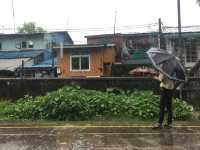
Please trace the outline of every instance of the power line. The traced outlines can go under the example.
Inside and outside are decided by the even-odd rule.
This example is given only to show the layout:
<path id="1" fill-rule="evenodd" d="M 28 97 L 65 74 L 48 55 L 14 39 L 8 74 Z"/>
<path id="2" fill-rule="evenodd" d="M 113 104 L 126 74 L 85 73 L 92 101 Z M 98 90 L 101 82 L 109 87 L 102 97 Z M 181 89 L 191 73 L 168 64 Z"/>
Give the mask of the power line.
<path id="1" fill-rule="evenodd" d="M 88 27 L 90 28 L 71 28 L 67 29 L 68 30 L 66 31 L 75 32 L 90 31 L 102 31 L 113 30 L 113 27 L 102 27 L 94 28 Z M 154 27 L 158 25 L 157 23 L 154 23 L 152 24 L 137 25 L 121 26 L 115 27 L 116 30 L 123 30 L 134 29 L 145 28 Z M 65 31 L 66 29 L 60 28 L 56 28 L 52 29 L 45 29 L 48 31 Z M 9 27 L 4 27 L 3 31 L 4 30 L 13 30 L 13 28 Z M 0 30 L 2 30 L 1 28 Z"/>
<path id="2" fill-rule="evenodd" d="M 181 27 L 183 32 L 199 32 L 200 30 L 200 25 L 194 25 L 192 26 L 183 26 Z M 178 27 L 176 26 L 163 26 L 163 31 L 166 32 L 178 32 Z"/>

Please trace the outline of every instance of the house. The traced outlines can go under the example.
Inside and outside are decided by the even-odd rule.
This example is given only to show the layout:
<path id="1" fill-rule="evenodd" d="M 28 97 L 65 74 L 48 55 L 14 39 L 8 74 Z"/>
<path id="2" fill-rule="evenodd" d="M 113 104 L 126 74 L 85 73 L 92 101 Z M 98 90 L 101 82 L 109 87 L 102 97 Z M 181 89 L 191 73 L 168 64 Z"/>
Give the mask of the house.
<path id="1" fill-rule="evenodd" d="M 58 69 L 59 74 L 60 72 L 60 77 L 96 77 L 107 76 L 111 76 L 111 68 L 115 58 L 115 45 L 113 44 L 86 44 L 84 45 L 65 45 L 61 47 L 55 47 L 53 48 L 57 55 L 58 63 L 57 65 Z"/>
<path id="2" fill-rule="evenodd" d="M 140 60 L 141 61 L 148 64 L 149 62 L 144 52 L 146 52 L 149 48 L 154 47 L 156 47 L 158 44 L 158 33 L 139 33 L 137 34 L 114 34 L 96 35 L 86 36 L 88 45 L 89 44 L 100 44 L 113 43 L 115 44 L 117 48 L 116 55 L 116 61 L 117 63 L 130 64 L 140 64 Z"/>
<path id="3" fill-rule="evenodd" d="M 188 75 L 191 77 L 200 77 L 200 60 L 189 70 Z"/>
<path id="4" fill-rule="evenodd" d="M 181 35 L 182 39 L 182 43 L 181 52 L 183 56 L 183 61 L 185 65 L 186 69 L 190 70 L 190 69 L 194 67 L 194 66 L 200 59 L 200 32 L 183 32 Z M 179 47 L 179 43 L 178 39 L 179 37 L 178 33 L 165 33 L 164 35 L 164 39 L 166 47 L 167 50 L 172 51 L 170 52 L 176 55 L 178 52 Z"/>
<path id="5" fill-rule="evenodd" d="M 94 35 L 86 36 L 88 45 L 89 44 L 101 44 L 112 43 L 116 44 L 117 49 L 116 54 L 116 61 L 114 64 L 114 74 L 118 75 L 126 73 L 132 69 L 137 68 L 135 67 L 141 66 L 143 67 L 151 65 L 151 64 L 145 52 L 150 48 L 153 47 L 159 47 L 159 41 L 160 40 L 161 44 L 161 48 L 165 49 L 171 53 L 177 56 L 178 52 L 180 48 L 179 43 L 179 35 L 176 31 L 176 33 L 164 33 L 160 36 L 161 38 L 162 39 L 159 39 L 159 35 L 158 32 L 152 32 L 151 33 L 147 33 L 125 34 L 112 34 L 98 35 Z M 183 61 L 185 66 L 188 71 L 200 60 L 200 32 L 182 32 L 182 41 L 181 52 L 183 56 Z"/>
<path id="6" fill-rule="evenodd" d="M 114 43 L 116 46 L 116 57 L 112 67 L 113 75 L 116 76 L 127 76 L 129 75 L 129 71 L 139 66 L 143 67 L 150 66 L 151 66 L 151 63 L 147 56 L 146 52 L 149 48 L 154 47 L 158 45 L 158 34 L 156 33 L 140 33 L 138 34 L 114 34 L 94 35 L 86 36 L 88 45 L 89 44 L 99 44 Z"/>
<path id="7" fill-rule="evenodd" d="M 9 76 L 16 77 L 22 76 L 25 77 L 32 77 L 36 78 L 43 77 L 50 77 L 57 76 L 56 73 L 56 65 L 57 61 L 54 57 L 53 53 L 52 52 L 52 47 L 58 45 L 63 44 L 68 45 L 68 44 L 72 46 L 73 42 L 67 31 L 62 31 L 58 32 L 40 33 L 23 34 L 25 33 L 9 34 L 0 34 L 0 71 L 2 75 L 0 73 L 0 77 L 11 77 Z"/>
<path id="8" fill-rule="evenodd" d="M 26 78 L 28 77 L 31 78 L 42 78 L 57 77 L 57 59 L 55 58 L 50 57 L 48 60 L 45 60 L 38 64 L 30 65 L 26 65 L 22 68 L 18 68 L 22 70 L 19 70 L 18 77 L 20 73 L 21 75 L 22 76 Z"/>
<path id="9" fill-rule="evenodd" d="M 68 44 L 73 44 L 73 42 L 71 38 L 68 33 L 69 32 L 63 31 L 59 31 L 61 32 L 56 32 L 38 33 L 31 33 L 29 34 L 25 33 L 7 34 L 0 34 L 0 50 L 6 50 L 4 51 L 15 50 L 28 50 L 35 49 L 33 50 L 42 49 L 51 49 L 52 47 L 53 46 L 61 44 L 59 43 Z"/>
<path id="10" fill-rule="evenodd" d="M 51 53 L 49 50 L 45 50 L 42 49 L 38 50 L 28 50 L 6 51 L 0 51 L 0 77 L 18 77 L 22 76 L 22 72 L 23 72 L 23 76 L 26 77 L 25 71 L 27 72 L 26 70 L 34 66 L 39 65 L 46 59 L 50 59 L 51 57 Z M 31 76 L 33 77 L 35 73 L 31 74 L 33 75 L 29 75 L 29 77 Z"/>

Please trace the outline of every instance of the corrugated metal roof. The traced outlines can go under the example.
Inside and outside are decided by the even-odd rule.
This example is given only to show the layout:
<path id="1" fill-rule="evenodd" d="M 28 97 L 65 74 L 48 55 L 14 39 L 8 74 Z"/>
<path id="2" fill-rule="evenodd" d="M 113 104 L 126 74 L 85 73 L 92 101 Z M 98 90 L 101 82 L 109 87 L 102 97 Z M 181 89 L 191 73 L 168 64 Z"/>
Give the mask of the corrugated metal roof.
<path id="1" fill-rule="evenodd" d="M 86 38 L 95 38 L 108 37 L 112 37 L 121 36 L 123 34 L 119 33 L 115 33 L 117 34 L 106 34 L 94 35 L 90 35 L 84 37 Z"/>
<path id="2" fill-rule="evenodd" d="M 123 34 L 119 33 L 115 34 L 108 34 L 94 35 L 89 35 L 84 37 L 87 38 L 89 39 L 92 38 L 108 38 L 123 37 L 121 38 L 126 37 L 134 37 L 149 36 L 156 35 L 159 33 L 157 32 L 149 32 L 145 33 L 131 33 Z"/>
<path id="3" fill-rule="evenodd" d="M 63 48 L 70 49 L 77 49 L 92 48 L 98 48 L 109 47 L 113 47 L 116 45 L 114 44 L 82 44 L 80 45 L 64 45 Z M 55 49 L 60 49 L 61 47 L 60 46 L 56 46 L 56 47 L 53 48 Z"/>
<path id="4" fill-rule="evenodd" d="M 119 36 L 122 37 L 136 37 L 147 36 L 156 35 L 159 33 L 157 32 L 149 32 L 145 33 L 136 33 L 120 34 L 121 33 L 113 34 L 106 34 L 96 35 L 92 35 L 84 36 L 89 39 L 90 38 L 103 38 L 107 37 L 110 38 Z M 200 32 L 183 32 L 180 34 L 184 37 L 200 37 Z M 179 35 L 179 33 L 177 32 L 170 32 L 166 33 L 163 33 L 163 36 L 168 37 L 178 37 Z"/>
<path id="5" fill-rule="evenodd" d="M 181 35 L 183 37 L 192 37 L 190 38 L 196 37 L 200 37 L 200 32 L 182 32 Z M 173 37 L 178 38 L 179 34 L 178 32 L 173 32 L 175 33 L 165 33 L 163 34 L 165 38 L 166 37 Z"/>
<path id="6" fill-rule="evenodd" d="M 18 33 L 4 34 L 5 33 L 0 34 L 0 37 L 9 37 L 7 36 L 12 37 L 19 36 L 17 37 L 22 36 L 28 36 L 32 35 L 30 36 L 37 35 L 51 34 L 60 33 L 69 33 L 66 31 L 57 31 L 55 32 L 45 32 L 31 33 Z"/>
<path id="7" fill-rule="evenodd" d="M 62 34 L 64 35 L 64 41 L 66 42 L 70 42 L 68 43 L 73 44 L 73 41 L 71 37 L 67 31 L 57 31 L 53 32 L 49 32 L 33 33 L 23 33 L 7 34 L 0 34 L 0 39 L 11 38 L 19 38 L 23 37 L 24 38 L 35 37 L 39 37 L 44 38 L 45 35 L 49 35 Z"/>
<path id="8" fill-rule="evenodd" d="M 141 59 L 133 60 L 135 59 L 127 60 L 122 60 L 122 64 L 129 64 L 142 65 L 151 65 L 152 64 L 150 60 L 147 58 L 145 59 Z"/>

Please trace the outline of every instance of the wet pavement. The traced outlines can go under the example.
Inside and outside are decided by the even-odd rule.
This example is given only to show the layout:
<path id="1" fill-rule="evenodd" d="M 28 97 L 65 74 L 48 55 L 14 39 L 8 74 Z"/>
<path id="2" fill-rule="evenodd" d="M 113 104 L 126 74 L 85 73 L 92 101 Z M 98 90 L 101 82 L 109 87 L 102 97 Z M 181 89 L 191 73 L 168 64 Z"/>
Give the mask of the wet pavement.
<path id="1" fill-rule="evenodd" d="M 152 130 L 151 126 L 121 125 L 123 126 L 115 125 L 111 126 L 89 125 L 67 125 L 55 126 L 51 125 L 39 126 L 25 126 L 13 125 L 8 126 L 4 125 L 0 127 L 0 150 L 200 150 L 200 126 L 176 126 L 172 129 Z"/>

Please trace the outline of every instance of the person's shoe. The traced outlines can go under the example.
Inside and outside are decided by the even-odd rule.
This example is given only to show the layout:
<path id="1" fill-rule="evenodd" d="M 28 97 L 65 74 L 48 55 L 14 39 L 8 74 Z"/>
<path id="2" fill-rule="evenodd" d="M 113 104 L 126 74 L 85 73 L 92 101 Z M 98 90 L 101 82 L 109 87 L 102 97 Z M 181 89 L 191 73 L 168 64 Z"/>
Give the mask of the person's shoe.
<path id="1" fill-rule="evenodd" d="M 164 127 L 169 129 L 173 128 L 173 126 L 170 122 L 170 124 L 165 124 Z"/>
<path id="2" fill-rule="evenodd" d="M 162 129 L 163 128 L 162 125 L 163 124 L 157 123 L 155 124 L 154 124 L 152 129 Z"/>

